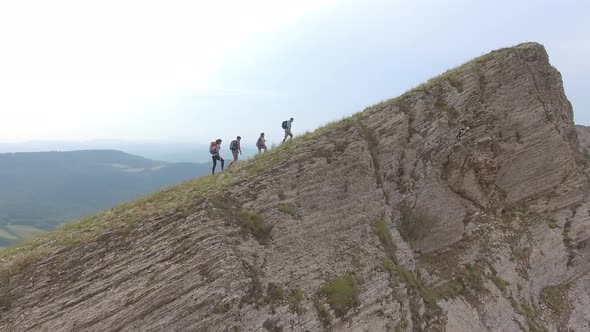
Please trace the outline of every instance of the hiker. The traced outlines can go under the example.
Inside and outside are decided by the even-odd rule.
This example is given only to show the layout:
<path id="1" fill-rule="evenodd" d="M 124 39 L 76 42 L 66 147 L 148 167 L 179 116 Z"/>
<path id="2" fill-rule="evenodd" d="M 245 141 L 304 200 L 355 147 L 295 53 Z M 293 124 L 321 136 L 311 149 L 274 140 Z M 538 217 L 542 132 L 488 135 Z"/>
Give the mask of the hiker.
<path id="1" fill-rule="evenodd" d="M 237 136 L 237 139 L 232 141 L 230 144 L 230 150 L 232 151 L 233 159 L 233 160 L 228 167 L 232 165 L 238 161 L 238 153 L 241 154 L 242 154 L 241 148 L 240 144 L 241 138 L 240 136 Z"/>
<path id="2" fill-rule="evenodd" d="M 256 145 L 258 149 L 258 153 L 260 153 L 263 149 L 265 153 L 267 150 L 265 135 L 264 133 L 261 133 L 256 143 Z"/>
<path id="3" fill-rule="evenodd" d="M 212 156 L 213 164 L 212 171 L 212 175 L 214 175 L 218 159 L 221 163 L 221 172 L 223 172 L 224 168 L 224 159 L 220 156 L 220 152 L 222 140 L 218 138 L 215 142 L 211 142 L 210 148 L 210 152 Z"/>
<path id="4" fill-rule="evenodd" d="M 284 143 L 289 135 L 291 141 L 293 139 L 293 135 L 291 131 L 291 125 L 294 120 L 294 118 L 289 118 L 291 119 L 287 121 L 283 121 L 282 126 L 282 127 L 285 131 L 285 135 L 283 140 L 282 142 Z"/>

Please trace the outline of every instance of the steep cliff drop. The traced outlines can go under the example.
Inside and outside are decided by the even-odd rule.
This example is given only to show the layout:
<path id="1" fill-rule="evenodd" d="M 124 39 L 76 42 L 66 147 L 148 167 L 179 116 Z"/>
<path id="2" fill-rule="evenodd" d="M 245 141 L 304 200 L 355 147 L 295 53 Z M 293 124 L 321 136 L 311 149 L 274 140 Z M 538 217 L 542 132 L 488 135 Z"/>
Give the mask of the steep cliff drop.
<path id="1" fill-rule="evenodd" d="M 377 104 L 350 118 L 326 126 L 240 165 L 224 175 L 193 180 L 71 225 L 1 254 L 0 287 L 0 331 L 301 331 L 588 331 L 590 327 L 590 208 L 588 162 L 579 151 L 571 106 L 564 93 L 560 73 L 549 64 L 547 53 L 540 44 L 528 43 L 492 52 L 448 72 L 399 97 Z"/>

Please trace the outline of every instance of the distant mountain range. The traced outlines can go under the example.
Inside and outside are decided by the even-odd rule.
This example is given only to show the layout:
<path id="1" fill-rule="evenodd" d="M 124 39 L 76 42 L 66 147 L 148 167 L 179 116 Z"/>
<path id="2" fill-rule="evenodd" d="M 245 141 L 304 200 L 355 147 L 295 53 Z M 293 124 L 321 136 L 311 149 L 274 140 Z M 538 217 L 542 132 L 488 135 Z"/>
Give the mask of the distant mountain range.
<path id="1" fill-rule="evenodd" d="M 154 140 L 133 141 L 115 140 L 91 140 L 87 141 L 33 141 L 13 143 L 0 143 L 0 153 L 19 152 L 64 151 L 85 150 L 104 150 L 102 149 L 124 151 L 128 153 L 145 157 L 150 159 L 171 162 L 190 162 L 201 163 L 210 161 L 210 156 L 208 150 L 208 144 L 197 143 L 177 142 Z M 252 155 L 256 152 L 255 147 L 242 145 L 243 159 Z M 229 141 L 226 141 L 223 147 L 224 152 L 229 157 Z"/>
<path id="2" fill-rule="evenodd" d="M 114 150 L 83 150 L 85 151 L 8 153 L 0 154 L 0 246 L 7 245 L 21 238 L 52 229 L 68 220 L 79 218 L 187 179 L 207 174 L 210 170 L 210 164 L 182 163 L 172 163 L 156 161 Z"/>

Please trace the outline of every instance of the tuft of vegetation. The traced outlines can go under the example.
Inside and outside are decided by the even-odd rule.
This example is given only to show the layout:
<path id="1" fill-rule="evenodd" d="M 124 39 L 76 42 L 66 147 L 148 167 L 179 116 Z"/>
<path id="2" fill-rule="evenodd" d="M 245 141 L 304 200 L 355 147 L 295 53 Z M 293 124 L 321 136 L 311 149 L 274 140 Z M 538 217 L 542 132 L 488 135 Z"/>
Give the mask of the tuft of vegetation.
<path id="1" fill-rule="evenodd" d="M 379 143 L 372 131 L 358 120 L 356 123 L 357 128 L 361 137 L 366 140 L 373 163 L 374 175 L 376 181 L 378 186 L 381 187 L 383 184 L 383 180 L 380 172 L 381 168 L 380 163 L 380 154 L 378 146 Z"/>
<path id="2" fill-rule="evenodd" d="M 384 219 L 380 218 L 373 223 L 373 229 L 380 241 L 388 258 L 394 263 L 397 264 L 396 250 L 397 250 L 396 246 L 394 242 L 390 231 Z"/>
<path id="3" fill-rule="evenodd" d="M 295 289 L 291 290 L 288 297 L 289 309 L 290 313 L 295 313 L 299 315 L 303 314 L 303 309 L 301 306 L 301 302 L 302 302 L 304 298 L 304 294 L 302 290 L 300 289 Z"/>
<path id="4" fill-rule="evenodd" d="M 258 176 L 267 172 L 274 167 L 280 165 L 285 162 L 296 145 L 296 141 L 290 140 L 272 149 L 266 153 L 257 155 L 247 161 L 241 169 L 246 171 L 241 175 L 246 177 L 246 178 Z"/>
<path id="5" fill-rule="evenodd" d="M 492 275 L 490 278 L 491 280 L 502 293 L 504 293 L 506 290 L 509 283 L 500 277 L 496 275 Z"/>
<path id="6" fill-rule="evenodd" d="M 462 295 L 469 295 L 469 291 L 474 290 L 481 291 L 484 287 L 483 277 L 477 266 L 470 267 L 459 270 L 457 278 L 441 285 L 434 287 L 430 287 L 424 284 L 419 274 L 400 265 L 396 266 L 385 263 L 386 268 L 393 269 L 397 274 L 397 278 L 407 286 L 409 298 L 410 312 L 413 322 L 420 325 L 426 323 L 426 327 L 419 328 L 419 330 L 438 330 L 437 326 L 428 326 L 432 322 L 436 322 L 445 313 L 438 304 L 438 300 L 447 300 Z M 420 298 L 424 304 L 424 309 L 421 308 Z"/>
<path id="7" fill-rule="evenodd" d="M 262 298 L 263 294 L 263 286 L 259 275 L 260 273 L 257 268 L 244 261 L 243 263 L 243 267 L 246 277 L 250 279 L 250 282 L 248 290 L 242 298 L 241 302 L 248 304 L 258 304 Z"/>
<path id="8" fill-rule="evenodd" d="M 230 305 L 229 303 L 225 303 L 219 302 L 215 307 L 213 311 L 216 314 L 222 314 L 228 312 L 230 309 Z"/>
<path id="9" fill-rule="evenodd" d="M 438 300 L 454 298 L 460 295 L 464 295 L 470 290 L 476 293 L 485 292 L 485 286 L 482 272 L 477 264 L 467 267 L 457 271 L 457 277 L 453 280 L 436 287 L 428 287 L 424 285 L 418 275 L 404 267 L 400 266 L 395 268 L 401 281 L 405 283 L 420 294 L 426 304 L 434 305 Z"/>
<path id="10" fill-rule="evenodd" d="M 399 280 L 397 276 L 397 269 L 396 265 L 390 258 L 386 257 L 382 260 L 382 266 L 385 271 L 389 274 L 390 278 L 390 286 L 391 288 L 395 288 L 399 286 Z"/>
<path id="11" fill-rule="evenodd" d="M 212 197 L 211 197 L 210 201 L 212 205 L 216 208 L 224 210 L 228 210 L 233 208 L 233 205 L 231 201 L 225 197 L 224 197 L 220 195 L 216 195 Z"/>
<path id="12" fill-rule="evenodd" d="M 570 236 L 571 230 L 571 226 L 572 222 L 571 220 L 567 220 L 564 225 L 562 232 L 563 240 L 564 245 L 568 251 L 568 259 L 567 266 L 570 267 L 573 265 L 573 261 L 575 258 L 575 253 L 574 251 L 575 243 L 574 239 Z"/>
<path id="13" fill-rule="evenodd" d="M 425 287 L 422 282 L 413 271 L 410 270 L 403 266 L 399 266 L 397 269 L 398 276 L 408 287 L 416 291 L 422 298 L 427 305 L 435 305 L 438 297 L 435 289 L 431 288 Z"/>
<path id="14" fill-rule="evenodd" d="M 282 201 L 286 199 L 286 195 L 285 195 L 284 191 L 280 190 L 277 194 L 277 195 L 279 199 L 280 200 Z"/>
<path id="15" fill-rule="evenodd" d="M 9 308 L 11 303 L 11 289 L 12 289 L 11 285 L 10 274 L 6 271 L 0 271 L 0 312 Z"/>
<path id="16" fill-rule="evenodd" d="M 457 78 L 449 75 L 448 80 L 450 85 L 456 89 L 457 89 L 458 92 L 461 93 L 464 91 L 463 83 Z"/>
<path id="17" fill-rule="evenodd" d="M 241 209 L 239 216 L 239 223 L 242 228 L 247 231 L 261 244 L 266 244 L 270 241 L 271 237 L 272 226 L 265 223 L 264 219 L 261 215 L 257 213 L 246 209 Z"/>
<path id="18" fill-rule="evenodd" d="M 267 284 L 267 295 L 264 300 L 266 304 L 273 304 L 273 305 L 282 303 L 286 296 L 286 291 L 279 285 L 275 283 L 271 282 Z"/>
<path id="19" fill-rule="evenodd" d="M 424 238 L 436 223 L 437 219 L 425 208 L 411 208 L 405 203 L 400 205 L 400 223 L 398 229 L 403 239 L 410 244 L 414 244 Z"/>
<path id="20" fill-rule="evenodd" d="M 441 111 L 446 111 L 448 108 L 447 102 L 444 99 L 442 94 L 439 94 L 435 102 L 435 108 Z"/>
<path id="21" fill-rule="evenodd" d="M 277 319 L 267 319 L 263 324 L 263 328 L 264 328 L 269 331 L 274 332 L 279 332 L 283 331 L 283 327 L 280 325 L 279 324 L 279 320 Z"/>
<path id="22" fill-rule="evenodd" d="M 541 316 L 535 306 L 530 304 L 526 302 L 518 303 L 512 296 L 510 299 L 512 306 L 516 313 L 524 317 L 525 317 L 528 327 L 528 331 L 533 332 L 547 332 L 548 330 L 544 325 L 540 318 Z"/>
<path id="23" fill-rule="evenodd" d="M 320 292 L 326 297 L 328 303 L 338 317 L 343 317 L 352 308 L 359 305 L 359 298 L 358 300 L 359 291 L 358 284 L 359 282 L 357 278 L 351 274 L 346 274 L 341 277 L 335 279 L 323 285 Z"/>
<path id="24" fill-rule="evenodd" d="M 290 205 L 283 203 L 281 203 L 277 205 L 277 209 L 282 213 L 289 215 L 294 218 L 298 218 L 299 217 L 298 213 L 296 209 Z"/>
<path id="25" fill-rule="evenodd" d="M 460 271 L 458 279 L 465 286 L 479 293 L 485 292 L 485 282 L 483 276 L 483 272 L 481 267 L 479 263 L 475 263 L 475 264 L 467 266 L 466 268 Z"/>
<path id="26" fill-rule="evenodd" d="M 572 240 L 569 235 L 570 235 L 571 229 L 571 224 L 572 224 L 571 220 L 567 220 L 564 225 L 563 231 L 562 232 L 564 244 L 567 246 L 565 247 L 571 247 L 572 245 Z"/>
<path id="27" fill-rule="evenodd" d="M 318 315 L 318 318 L 323 325 L 328 327 L 331 323 L 333 318 L 329 311 L 326 308 L 319 298 L 314 298 L 313 304 L 316 311 Z"/>
<path id="28" fill-rule="evenodd" d="M 482 70 L 481 69 L 482 65 L 478 65 L 475 69 L 474 71 L 478 78 L 478 84 L 480 92 L 480 102 L 483 103 L 485 102 L 486 94 L 486 88 L 487 82 L 484 74 Z"/>
<path id="29" fill-rule="evenodd" d="M 552 286 L 548 286 L 542 289 L 540 295 L 540 302 L 544 304 L 554 315 L 561 317 L 566 313 L 571 310 L 572 305 L 567 295 L 572 286 L 571 282 Z"/>

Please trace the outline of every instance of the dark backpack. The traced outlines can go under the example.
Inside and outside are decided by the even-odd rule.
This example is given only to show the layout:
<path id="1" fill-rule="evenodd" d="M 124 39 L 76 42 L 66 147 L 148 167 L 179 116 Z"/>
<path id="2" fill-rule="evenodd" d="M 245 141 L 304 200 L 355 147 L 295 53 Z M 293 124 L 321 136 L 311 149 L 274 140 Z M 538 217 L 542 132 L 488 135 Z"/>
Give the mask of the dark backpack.
<path id="1" fill-rule="evenodd" d="M 287 129 L 288 127 L 288 121 L 283 121 L 282 123 L 282 127 L 283 129 Z"/>
<path id="2" fill-rule="evenodd" d="M 235 151 L 238 150 L 238 144 L 237 140 L 233 140 L 230 144 L 230 149 L 231 151 Z"/>
<path id="3" fill-rule="evenodd" d="M 216 150 L 216 146 L 217 146 L 216 142 L 211 142 L 210 147 L 210 151 L 209 149 L 210 154 L 214 155 L 217 151 Z"/>

